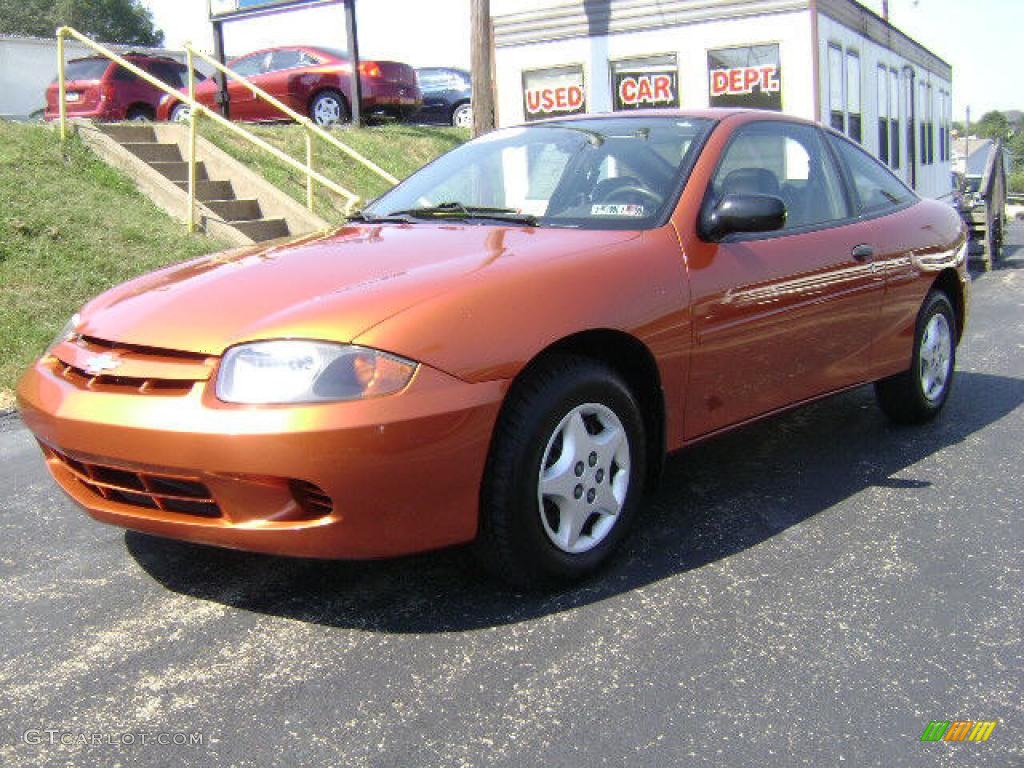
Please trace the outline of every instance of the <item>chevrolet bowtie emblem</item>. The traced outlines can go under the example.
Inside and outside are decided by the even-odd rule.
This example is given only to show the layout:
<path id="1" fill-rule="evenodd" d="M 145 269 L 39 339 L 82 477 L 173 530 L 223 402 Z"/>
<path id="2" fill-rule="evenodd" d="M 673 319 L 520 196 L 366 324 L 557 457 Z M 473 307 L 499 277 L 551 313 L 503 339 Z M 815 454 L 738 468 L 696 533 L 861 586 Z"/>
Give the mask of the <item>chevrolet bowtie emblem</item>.
<path id="1" fill-rule="evenodd" d="M 85 369 L 87 373 L 94 375 L 98 375 L 115 369 L 120 366 L 122 361 L 116 356 L 110 353 L 104 353 L 88 359 L 85 364 Z"/>

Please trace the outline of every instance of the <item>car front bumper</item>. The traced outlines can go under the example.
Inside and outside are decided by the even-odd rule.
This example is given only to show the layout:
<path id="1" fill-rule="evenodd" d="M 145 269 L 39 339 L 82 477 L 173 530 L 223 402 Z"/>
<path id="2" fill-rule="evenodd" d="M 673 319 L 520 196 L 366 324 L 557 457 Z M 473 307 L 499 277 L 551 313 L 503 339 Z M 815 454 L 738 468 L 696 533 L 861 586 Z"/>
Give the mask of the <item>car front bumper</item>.
<path id="1" fill-rule="evenodd" d="M 97 520 L 156 535 L 231 548 L 284 555 L 329 558 L 375 558 L 424 551 L 471 540 L 476 535 L 479 490 L 491 435 L 506 385 L 501 381 L 469 384 L 422 365 L 403 393 L 375 400 L 295 406 L 241 406 L 222 403 L 212 394 L 212 382 L 198 382 L 184 395 L 96 392 L 61 375 L 59 362 L 44 357 L 23 376 L 17 391 L 22 418 L 41 443 L 49 470 L 65 492 Z"/>

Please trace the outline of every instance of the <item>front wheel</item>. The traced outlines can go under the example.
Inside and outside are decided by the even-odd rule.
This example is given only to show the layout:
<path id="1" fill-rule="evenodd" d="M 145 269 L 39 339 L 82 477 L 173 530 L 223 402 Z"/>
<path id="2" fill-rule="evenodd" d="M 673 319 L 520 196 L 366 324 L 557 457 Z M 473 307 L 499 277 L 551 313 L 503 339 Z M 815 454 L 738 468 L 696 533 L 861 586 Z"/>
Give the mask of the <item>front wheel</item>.
<path id="1" fill-rule="evenodd" d="M 475 547 L 478 560 L 491 572 L 516 587 L 535 587 L 563 583 L 580 578 L 601 566 L 626 533 L 640 503 L 647 468 L 643 421 L 636 400 L 618 374 L 603 364 L 585 358 L 558 357 L 536 371 L 511 392 L 496 429 L 481 496 L 480 530 Z"/>
<path id="2" fill-rule="evenodd" d="M 889 418 L 898 423 L 910 424 L 923 423 L 935 417 L 945 404 L 953 383 L 955 368 L 956 344 L 956 321 L 954 311 L 947 295 L 940 291 L 932 291 L 927 297 L 918 316 L 910 370 L 875 383 L 876 395 L 880 406 Z"/>
<path id="3" fill-rule="evenodd" d="M 322 127 L 329 127 L 349 121 L 348 108 L 341 94 L 333 90 L 325 90 L 317 94 L 310 105 L 310 117 L 318 125 Z"/>

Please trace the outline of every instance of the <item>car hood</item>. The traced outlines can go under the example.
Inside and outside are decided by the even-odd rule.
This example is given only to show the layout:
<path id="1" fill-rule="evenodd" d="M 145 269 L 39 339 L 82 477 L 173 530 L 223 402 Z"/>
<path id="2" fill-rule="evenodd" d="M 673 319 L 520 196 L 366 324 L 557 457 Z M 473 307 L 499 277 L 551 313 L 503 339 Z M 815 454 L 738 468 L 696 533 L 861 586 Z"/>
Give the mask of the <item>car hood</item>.
<path id="1" fill-rule="evenodd" d="M 483 274 L 498 262 L 544 260 L 601 248 L 637 236 L 637 232 L 576 230 L 432 223 L 347 226 L 326 235 L 311 236 L 283 245 L 241 247 L 147 274 L 104 293 L 82 308 L 80 334 L 125 344 L 218 355 L 235 343 L 260 339 L 305 338 L 346 342 L 413 305 L 447 291 L 458 290 L 461 281 Z"/>

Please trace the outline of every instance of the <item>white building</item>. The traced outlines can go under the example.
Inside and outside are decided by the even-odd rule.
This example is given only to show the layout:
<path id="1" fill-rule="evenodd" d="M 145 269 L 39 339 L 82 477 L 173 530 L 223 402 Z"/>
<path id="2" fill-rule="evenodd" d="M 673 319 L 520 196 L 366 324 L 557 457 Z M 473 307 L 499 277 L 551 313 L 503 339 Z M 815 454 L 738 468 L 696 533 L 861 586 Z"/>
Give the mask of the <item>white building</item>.
<path id="1" fill-rule="evenodd" d="M 713 105 L 775 109 L 827 124 L 855 138 L 924 196 L 941 197 L 950 193 L 951 65 L 854 0 L 493 0 L 498 124 L 503 125 L 564 114 L 658 107 L 706 108 Z"/>

